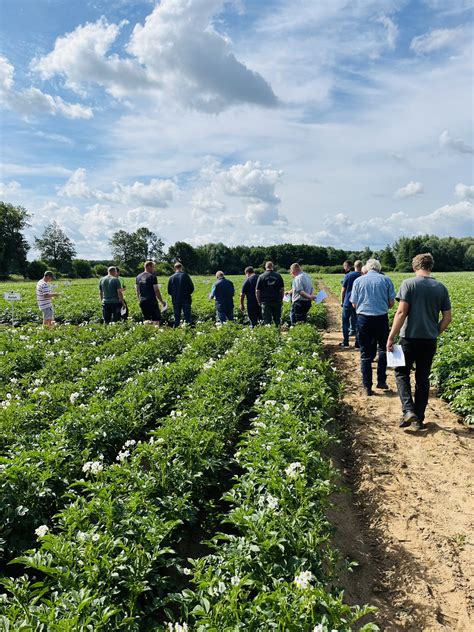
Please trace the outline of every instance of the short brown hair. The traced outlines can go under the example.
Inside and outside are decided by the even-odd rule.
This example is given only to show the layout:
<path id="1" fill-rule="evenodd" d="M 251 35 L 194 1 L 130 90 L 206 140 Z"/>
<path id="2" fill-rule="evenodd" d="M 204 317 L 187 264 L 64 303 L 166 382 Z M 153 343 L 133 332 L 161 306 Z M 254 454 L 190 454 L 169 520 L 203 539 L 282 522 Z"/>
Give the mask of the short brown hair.
<path id="1" fill-rule="evenodd" d="M 149 260 L 145 262 L 144 267 L 145 270 L 155 265 L 155 262 L 151 260 Z"/>
<path id="2" fill-rule="evenodd" d="M 265 269 L 268 270 L 273 270 L 274 266 L 273 262 L 271 261 L 267 261 L 265 264 Z"/>
<path id="3" fill-rule="evenodd" d="M 345 260 L 343 263 L 343 265 L 348 265 L 351 269 L 353 266 L 353 264 L 351 260 Z"/>
<path id="4" fill-rule="evenodd" d="M 254 268 L 251 266 L 247 266 L 244 271 L 245 274 L 249 273 L 250 274 L 254 273 Z"/>
<path id="5" fill-rule="evenodd" d="M 301 269 L 301 267 L 299 263 L 295 262 L 296 263 L 292 263 L 290 267 L 290 271 L 299 270 Z"/>
<path id="6" fill-rule="evenodd" d="M 412 260 L 412 267 L 414 271 L 421 269 L 424 270 L 432 270 L 434 265 L 434 261 L 433 256 L 429 253 L 423 253 L 415 256 Z"/>

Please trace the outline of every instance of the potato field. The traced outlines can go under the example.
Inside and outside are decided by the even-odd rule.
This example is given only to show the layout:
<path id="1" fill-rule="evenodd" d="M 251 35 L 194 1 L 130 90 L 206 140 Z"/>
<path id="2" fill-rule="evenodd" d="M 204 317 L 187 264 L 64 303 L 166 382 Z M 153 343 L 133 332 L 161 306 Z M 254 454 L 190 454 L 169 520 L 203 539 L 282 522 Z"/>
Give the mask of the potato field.
<path id="1" fill-rule="evenodd" d="M 12 311 L 2 298 L 0 304 L 0 538 L 0 630 L 47 631 L 267 631 L 312 632 L 379 629 L 371 622 L 371 605 L 347 606 L 340 588 L 339 574 L 350 561 L 342 560 L 330 542 L 332 527 L 326 516 L 338 475 L 327 453 L 335 439 L 333 421 L 338 412 L 340 377 L 324 354 L 320 331 L 325 325 L 325 305 L 312 306 L 307 325 L 249 328 L 241 314 L 234 323 L 215 326 L 215 305 L 208 300 L 212 279 L 197 277 L 193 305 L 196 327 L 156 328 L 142 324 L 131 278 L 126 281 L 130 321 L 102 326 L 96 281 L 57 282 L 62 295 L 55 303 L 59 325 L 51 329 L 41 328 L 32 283 L 1 284 L 5 291 L 13 289 L 23 295 L 15 305 L 14 328 L 8 324 Z M 453 303 L 453 324 L 441 339 L 432 374 L 441 394 L 468 421 L 473 419 L 472 279 L 466 273 L 434 275 L 447 284 Z M 339 292 L 341 276 L 325 276 L 321 281 L 335 293 Z M 235 277 L 236 307 L 243 277 Z M 397 286 L 405 275 L 390 275 Z M 172 321 L 171 304 L 165 320 Z"/>

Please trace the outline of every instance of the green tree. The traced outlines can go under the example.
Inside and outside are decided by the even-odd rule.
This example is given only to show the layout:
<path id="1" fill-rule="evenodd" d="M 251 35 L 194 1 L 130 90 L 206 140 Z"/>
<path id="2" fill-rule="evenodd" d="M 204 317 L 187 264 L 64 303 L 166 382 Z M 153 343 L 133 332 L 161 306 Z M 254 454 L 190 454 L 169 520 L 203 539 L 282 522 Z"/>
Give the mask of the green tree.
<path id="1" fill-rule="evenodd" d="M 180 241 L 169 247 L 167 257 L 170 262 L 173 263 L 178 261 L 181 262 L 188 272 L 192 273 L 196 273 L 198 270 L 199 258 L 198 253 L 194 247 L 186 242 Z"/>
<path id="2" fill-rule="evenodd" d="M 43 235 L 39 238 L 35 237 L 35 247 L 41 254 L 41 259 L 61 272 L 70 272 L 72 265 L 72 259 L 76 254 L 75 246 L 72 240 L 68 238 L 66 234 L 54 220 L 44 230 Z"/>
<path id="3" fill-rule="evenodd" d="M 14 273 L 26 274 L 27 261 L 26 257 L 29 246 L 21 231 L 28 225 L 29 214 L 23 207 L 19 206 L 16 207 L 11 204 L 4 202 L 0 202 L 0 278 L 8 278 L 9 274 Z"/>
<path id="4" fill-rule="evenodd" d="M 134 232 L 130 233 L 124 230 L 120 230 L 114 233 L 109 243 L 114 260 L 118 262 L 124 267 L 134 271 L 142 263 L 148 259 L 153 259 L 159 261 L 163 260 L 164 256 L 164 242 L 154 233 L 145 227 L 141 227 Z"/>
<path id="5" fill-rule="evenodd" d="M 72 270 L 74 275 L 80 278 L 88 278 L 92 277 L 92 268 L 89 261 L 82 259 L 75 259 L 72 263 Z"/>

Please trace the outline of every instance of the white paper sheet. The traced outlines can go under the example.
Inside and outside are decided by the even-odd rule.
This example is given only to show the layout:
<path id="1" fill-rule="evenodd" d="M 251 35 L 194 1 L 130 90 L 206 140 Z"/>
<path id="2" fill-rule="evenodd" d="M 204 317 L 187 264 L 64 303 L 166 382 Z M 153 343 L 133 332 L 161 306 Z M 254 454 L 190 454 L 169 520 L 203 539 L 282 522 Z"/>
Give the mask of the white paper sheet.
<path id="1" fill-rule="evenodd" d="M 327 293 L 323 290 L 320 290 L 314 299 L 317 304 L 322 302 L 324 299 L 328 297 Z"/>
<path id="2" fill-rule="evenodd" d="M 399 345 L 394 345 L 393 352 L 387 352 L 387 366 L 393 368 L 401 366 L 405 366 L 405 359 L 402 347 Z"/>

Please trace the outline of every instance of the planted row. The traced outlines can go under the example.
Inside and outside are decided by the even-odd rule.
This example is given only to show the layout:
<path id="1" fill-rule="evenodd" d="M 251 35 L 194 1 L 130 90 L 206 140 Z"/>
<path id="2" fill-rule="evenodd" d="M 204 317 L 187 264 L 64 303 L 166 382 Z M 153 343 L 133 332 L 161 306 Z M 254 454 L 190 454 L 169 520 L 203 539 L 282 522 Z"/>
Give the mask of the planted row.
<path id="1" fill-rule="evenodd" d="M 280 337 L 275 328 L 262 328 L 254 331 L 245 330 L 223 358 L 215 362 L 208 361 L 193 385 L 170 416 L 161 420 L 149 441 L 124 445 L 118 464 L 105 468 L 97 461 L 88 467 L 89 481 L 82 482 L 70 505 L 60 513 L 53 533 L 47 533 L 47 524 L 40 532 L 41 548 L 19 560 L 37 575 L 36 580 L 25 577 L 3 582 L 11 595 L 1 606 L 5 622 L 12 626 L 53 630 L 135 630 L 156 629 L 157 617 L 162 617 L 170 592 L 181 582 L 177 566 L 181 566 L 181 556 L 175 553 L 186 530 L 183 525 L 195 525 L 211 490 L 220 485 L 223 471 L 231 459 L 233 443 L 258 391 L 259 383 Z M 238 329 L 225 326 L 230 332 Z"/>
<path id="2" fill-rule="evenodd" d="M 133 437 L 137 439 L 175 406 L 177 400 L 200 371 L 206 361 L 224 353 L 232 343 L 236 330 L 231 327 L 209 330 L 206 334 L 198 330 L 194 339 L 174 363 L 164 364 L 158 361 L 123 387 L 113 398 L 104 401 L 100 394 L 90 400 L 88 406 L 66 413 L 40 434 L 22 449 L 18 449 L 8 457 L 0 457 L 2 480 L 0 484 L 0 508 L 4 521 L 0 526 L 1 544 L 8 556 L 22 551 L 32 543 L 35 529 L 39 524 L 49 521 L 52 515 L 61 507 L 63 494 L 72 483 L 81 476 L 83 464 L 99 459 L 103 463 L 113 462 L 120 448 L 126 440 Z"/>
<path id="3" fill-rule="evenodd" d="M 367 607 L 350 607 L 343 602 L 343 594 L 337 589 L 336 554 L 329 543 L 331 528 L 325 515 L 334 488 L 334 472 L 323 452 L 331 438 L 325 428 L 336 402 L 337 388 L 332 368 L 319 357 L 320 349 L 318 333 L 306 326 L 299 326 L 291 330 L 281 350 L 274 355 L 267 391 L 255 407 L 257 414 L 236 455 L 237 462 L 244 471 L 225 498 L 231 508 L 224 520 L 224 531 L 214 536 L 211 555 L 192 561 L 192 589 L 186 589 L 175 599 L 170 614 L 180 602 L 180 613 L 172 625 L 189 625 L 189 629 L 209 632 L 259 630 L 284 630 L 290 632 L 342 629 L 349 630 L 363 616 L 372 610 Z M 378 628 L 369 624 L 358 629 L 369 630 Z"/>

